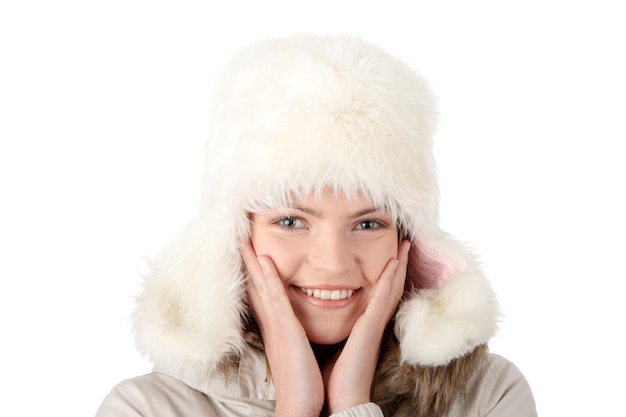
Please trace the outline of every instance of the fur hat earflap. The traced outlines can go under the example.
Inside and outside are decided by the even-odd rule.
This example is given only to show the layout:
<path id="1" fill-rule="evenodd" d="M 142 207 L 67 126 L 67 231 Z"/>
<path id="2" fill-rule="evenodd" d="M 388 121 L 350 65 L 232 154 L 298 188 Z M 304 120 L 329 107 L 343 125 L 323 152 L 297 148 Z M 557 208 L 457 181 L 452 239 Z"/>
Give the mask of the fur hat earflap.
<path id="1" fill-rule="evenodd" d="M 394 326 L 404 362 L 427 366 L 444 365 L 488 341 L 496 331 L 498 308 L 496 299 L 473 254 L 439 227 L 438 212 L 439 195 L 433 151 L 433 137 L 438 117 L 434 96 L 425 80 L 401 60 L 361 38 L 347 35 L 321 36 L 302 34 L 266 40 L 240 50 L 226 66 L 212 103 L 209 135 L 205 150 L 205 172 L 199 213 L 153 263 L 133 317 L 138 348 L 154 362 L 156 368 L 175 374 L 205 374 L 227 357 L 238 354 L 244 345 L 242 334 L 247 308 L 239 244 L 250 236 L 248 214 L 261 208 L 282 205 L 291 196 L 331 188 L 352 195 L 361 191 L 377 204 L 390 210 L 413 243 L 407 276 L 411 289 L 399 307 Z"/>

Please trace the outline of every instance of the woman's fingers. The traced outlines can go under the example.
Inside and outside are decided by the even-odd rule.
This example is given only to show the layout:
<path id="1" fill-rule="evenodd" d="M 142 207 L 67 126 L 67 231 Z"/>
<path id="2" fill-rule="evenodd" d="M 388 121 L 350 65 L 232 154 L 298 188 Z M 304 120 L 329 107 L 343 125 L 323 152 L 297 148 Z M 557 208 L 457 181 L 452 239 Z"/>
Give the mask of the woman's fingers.
<path id="1" fill-rule="evenodd" d="M 402 241 L 399 246 L 397 258 L 389 261 L 376 285 L 372 298 L 364 314 L 368 319 L 380 321 L 384 328 L 391 317 L 395 309 L 403 294 L 408 260 L 408 253 L 411 245 L 409 241 Z"/>
<path id="2" fill-rule="evenodd" d="M 246 241 L 240 245 L 241 250 L 240 250 L 244 264 L 247 270 L 249 279 L 255 284 L 263 285 L 263 269 L 255 252 L 250 241 Z"/>
<path id="3" fill-rule="evenodd" d="M 265 324 L 271 325 L 274 319 L 289 317 L 295 316 L 292 309 L 281 280 L 273 264 L 269 258 L 265 256 L 257 256 L 250 242 L 246 242 L 242 247 L 241 252 L 244 263 L 248 272 L 248 295 L 253 314 L 257 319 L 259 326 L 264 327 Z"/>

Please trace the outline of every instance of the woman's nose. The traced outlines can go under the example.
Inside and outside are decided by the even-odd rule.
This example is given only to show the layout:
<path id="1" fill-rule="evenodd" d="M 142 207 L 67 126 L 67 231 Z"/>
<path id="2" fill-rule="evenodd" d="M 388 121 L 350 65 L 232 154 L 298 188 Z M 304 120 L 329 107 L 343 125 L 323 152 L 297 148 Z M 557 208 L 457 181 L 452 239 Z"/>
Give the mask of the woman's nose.
<path id="1" fill-rule="evenodd" d="M 329 275 L 341 275 L 351 270 L 355 263 L 354 254 L 348 237 L 342 232 L 324 232 L 315 237 L 309 252 L 309 263 L 314 269 Z"/>

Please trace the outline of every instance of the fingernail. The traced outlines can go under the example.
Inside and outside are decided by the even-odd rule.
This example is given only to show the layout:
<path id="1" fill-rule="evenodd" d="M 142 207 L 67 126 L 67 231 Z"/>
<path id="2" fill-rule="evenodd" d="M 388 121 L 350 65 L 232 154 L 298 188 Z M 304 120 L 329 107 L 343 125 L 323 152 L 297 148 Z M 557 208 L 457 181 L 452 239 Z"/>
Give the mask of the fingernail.
<path id="1" fill-rule="evenodd" d="M 265 271 L 267 270 L 268 266 L 267 260 L 263 257 L 258 255 L 257 260 L 262 269 Z"/>
<path id="2" fill-rule="evenodd" d="M 396 269 L 399 263 L 399 260 L 397 259 L 393 259 L 391 265 L 392 271 Z"/>

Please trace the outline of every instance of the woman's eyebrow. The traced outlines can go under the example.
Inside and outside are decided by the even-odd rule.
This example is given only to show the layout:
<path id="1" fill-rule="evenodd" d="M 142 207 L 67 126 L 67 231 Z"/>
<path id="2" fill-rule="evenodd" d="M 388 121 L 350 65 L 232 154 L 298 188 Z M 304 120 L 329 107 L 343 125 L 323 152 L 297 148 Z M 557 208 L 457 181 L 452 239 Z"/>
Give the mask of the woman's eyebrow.
<path id="1" fill-rule="evenodd" d="M 359 217 L 364 215 L 378 212 L 383 210 L 377 207 L 370 207 L 358 211 L 352 214 L 350 218 L 354 218 Z"/>
<path id="2" fill-rule="evenodd" d="M 318 210 L 313 209 L 299 205 L 293 205 L 288 208 L 292 209 L 297 210 L 316 217 L 322 217 L 322 213 Z"/>

